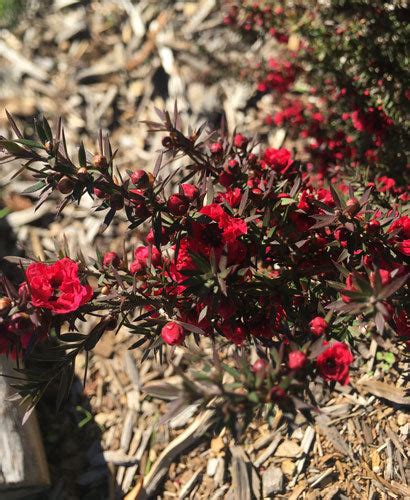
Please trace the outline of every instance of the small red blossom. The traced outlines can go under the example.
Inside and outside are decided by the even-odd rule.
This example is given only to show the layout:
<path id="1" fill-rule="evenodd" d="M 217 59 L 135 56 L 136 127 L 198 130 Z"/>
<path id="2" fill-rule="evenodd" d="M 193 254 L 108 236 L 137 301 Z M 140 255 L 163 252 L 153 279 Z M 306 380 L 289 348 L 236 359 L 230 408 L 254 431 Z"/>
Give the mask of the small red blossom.
<path id="1" fill-rule="evenodd" d="M 116 252 L 107 252 L 104 254 L 103 261 L 103 265 L 106 267 L 113 265 L 113 267 L 117 267 L 120 263 L 120 258 Z"/>
<path id="2" fill-rule="evenodd" d="M 182 193 L 190 203 L 191 203 L 197 199 L 199 195 L 199 191 L 198 187 L 192 184 L 184 183 L 186 184 L 181 184 L 180 188 Z"/>
<path id="3" fill-rule="evenodd" d="M 184 330 L 182 326 L 174 322 L 169 322 L 161 329 L 161 336 L 164 342 L 170 345 L 180 345 L 183 341 L 185 337 Z"/>
<path id="4" fill-rule="evenodd" d="M 306 354 L 301 351 L 293 351 L 289 353 L 288 362 L 288 366 L 290 370 L 299 370 L 303 368 L 306 364 L 307 360 Z"/>
<path id="5" fill-rule="evenodd" d="M 329 347 L 317 357 L 316 362 L 318 371 L 322 378 L 327 381 L 336 381 L 344 385 L 349 384 L 349 368 L 354 358 L 347 345 L 347 344 L 340 342 L 336 342 L 331 346 Z"/>
<path id="6" fill-rule="evenodd" d="M 328 325 L 328 324 L 323 317 L 318 316 L 316 317 L 310 321 L 309 326 L 310 328 L 310 332 L 316 336 L 320 336 L 322 335 L 326 332 Z"/>
<path id="7" fill-rule="evenodd" d="M 171 214 L 178 216 L 185 215 L 189 208 L 189 201 L 187 197 L 183 195 L 178 194 L 174 194 L 169 197 L 167 203 L 167 207 Z"/>

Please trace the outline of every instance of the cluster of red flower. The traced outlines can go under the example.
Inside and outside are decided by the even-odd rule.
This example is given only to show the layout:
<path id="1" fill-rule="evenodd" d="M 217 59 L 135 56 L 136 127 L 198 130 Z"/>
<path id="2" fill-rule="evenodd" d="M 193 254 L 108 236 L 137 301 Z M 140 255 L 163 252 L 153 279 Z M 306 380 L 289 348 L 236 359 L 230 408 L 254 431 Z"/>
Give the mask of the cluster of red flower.
<path id="1" fill-rule="evenodd" d="M 223 137 L 212 143 L 190 143 L 199 162 L 180 170 L 183 180 L 176 185 L 169 181 L 166 188 L 157 171 L 156 177 L 142 170 L 133 171 L 120 185 L 103 166 L 88 178 L 88 191 L 94 193 L 101 206 L 115 211 L 123 206 L 131 224 L 152 221 L 145 244 L 137 247 L 129 264 L 127 256 L 108 251 L 92 269 L 65 258 L 51 264 L 35 262 L 26 267 L 26 279 L 16 294 L 10 293 L 1 299 L 1 350 L 15 353 L 43 338 L 51 327 L 66 321 L 71 325 L 88 313 L 107 308 L 110 320 L 103 320 L 101 330 L 114 328 L 119 319 L 135 331 L 173 346 L 183 344 L 188 334 L 208 336 L 222 343 L 232 343 L 245 348 L 252 343 L 281 349 L 283 359 L 275 369 L 275 385 L 268 390 L 275 399 L 289 391 L 289 377 L 299 383 L 319 374 L 325 380 L 347 383 L 353 357 L 345 340 L 347 329 L 359 318 L 365 324 L 375 324 L 380 333 L 409 339 L 409 318 L 399 301 L 408 292 L 405 284 L 410 243 L 410 218 L 399 213 L 400 203 L 385 209 L 371 196 L 374 186 L 344 195 L 338 183 L 325 188 L 288 150 L 269 147 L 258 151 L 247 137 L 237 133 L 230 141 Z M 90 272 L 98 276 L 100 286 L 93 290 L 85 281 Z M 167 151 L 179 147 L 176 138 L 171 145 L 167 136 L 163 142 Z M 80 175 L 72 181 L 78 187 L 85 177 Z M 139 320 L 133 321 L 136 308 L 142 310 Z"/>

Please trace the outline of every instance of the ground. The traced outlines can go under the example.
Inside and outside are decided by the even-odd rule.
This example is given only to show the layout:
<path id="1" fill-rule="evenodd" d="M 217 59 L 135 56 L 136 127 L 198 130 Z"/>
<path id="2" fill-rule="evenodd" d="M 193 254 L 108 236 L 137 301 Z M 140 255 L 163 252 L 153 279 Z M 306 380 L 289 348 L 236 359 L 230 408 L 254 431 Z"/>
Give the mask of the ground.
<path id="1" fill-rule="evenodd" d="M 292 428 L 278 411 L 271 428 L 260 414 L 240 440 L 236 442 L 225 428 L 216 433 L 211 414 L 199 414 L 194 404 L 165 425 L 160 422 L 168 402 L 152 396 L 155 387 L 166 382 L 175 387 L 180 383 L 174 367 L 184 363 L 184 348 L 176 348 L 173 365 L 167 368 L 151 357 L 141 364 L 141 351 L 128 349 L 134 340 L 126 330 L 107 335 L 92 354 L 85 388 L 82 383 L 85 360 L 80 358 L 70 399 L 57 414 L 54 407 L 55 395 L 51 390 L 37 409 L 53 482 L 48 497 L 57 499 L 110 498 L 143 498 L 144 491 L 155 498 L 240 499 L 268 497 L 294 499 L 313 498 L 407 498 L 410 494 L 408 483 L 410 479 L 407 443 L 410 426 L 408 414 L 409 400 L 405 398 L 405 364 L 393 361 L 386 371 L 386 362 L 379 358 L 377 342 L 361 347 L 365 364 L 355 364 L 352 385 L 356 388 L 336 386 L 332 393 L 320 382 L 311 388 L 320 409 L 314 422 L 308 422 L 300 415 Z M 267 131 L 259 119 L 264 101 L 253 107 L 251 87 L 234 76 L 240 62 L 251 61 L 254 51 L 268 51 L 270 47 L 243 47 L 238 37 L 221 27 L 221 14 L 216 1 L 176 2 L 142 0 L 136 7 L 129 1 L 96 1 L 54 0 L 47 8 L 38 3 L 20 19 L 20 23 L 0 32 L 0 134 L 9 135 L 3 108 L 9 109 L 30 134 L 32 119 L 41 112 L 54 121 L 61 114 L 66 125 L 68 142 L 74 146 L 83 138 L 87 149 L 94 151 L 99 126 L 110 133 L 113 144 L 119 147 L 118 164 L 119 168 L 152 168 L 161 137 L 149 135 L 142 121 L 156 119 L 155 107 L 172 109 L 175 101 L 192 127 L 206 119 L 218 126 L 223 112 L 229 132 L 237 127 L 247 133 L 262 129 L 271 145 L 279 146 L 286 138 L 283 130 Z M 67 210 L 55 220 L 53 203 L 45 203 L 39 211 L 33 212 L 33 197 L 19 195 L 31 182 L 24 176 L 8 184 L 8 178 L 17 165 L 4 166 L 0 180 L 1 222 L 10 238 L 0 239 L 0 256 L 18 252 L 41 257 L 54 249 L 54 240 L 65 234 L 73 253 L 78 248 L 91 257 L 96 244 L 102 249 L 119 250 L 127 230 L 121 219 L 100 235 L 101 213 L 89 214 L 91 203 Z M 127 249 L 138 243 L 141 235 L 135 232 L 126 236 Z M 394 345 L 389 348 L 398 357 Z"/>

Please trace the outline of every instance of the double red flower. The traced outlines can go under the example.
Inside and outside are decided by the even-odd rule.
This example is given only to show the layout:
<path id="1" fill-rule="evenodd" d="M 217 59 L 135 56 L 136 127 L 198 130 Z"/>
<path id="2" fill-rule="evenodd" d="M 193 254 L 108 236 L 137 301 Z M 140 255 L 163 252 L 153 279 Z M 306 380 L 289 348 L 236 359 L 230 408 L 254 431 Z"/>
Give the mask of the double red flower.
<path id="1" fill-rule="evenodd" d="M 47 264 L 40 262 L 30 264 L 26 270 L 26 283 L 22 285 L 27 290 L 30 295 L 30 301 L 36 307 L 48 309 L 57 314 L 64 314 L 75 311 L 81 306 L 91 300 L 93 294 L 93 290 L 88 284 L 84 285 L 81 284 L 78 273 L 78 266 L 75 262 L 68 258 L 64 258 L 52 264 Z"/>

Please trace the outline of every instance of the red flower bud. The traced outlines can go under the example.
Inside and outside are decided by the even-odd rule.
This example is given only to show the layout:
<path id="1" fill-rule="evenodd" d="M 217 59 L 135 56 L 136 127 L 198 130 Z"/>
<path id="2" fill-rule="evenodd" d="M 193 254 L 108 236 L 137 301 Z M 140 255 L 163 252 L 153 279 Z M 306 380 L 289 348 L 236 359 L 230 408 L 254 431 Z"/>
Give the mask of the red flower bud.
<path id="1" fill-rule="evenodd" d="M 310 328 L 310 332 L 316 336 L 318 336 L 323 335 L 326 331 L 328 324 L 322 317 L 318 316 L 311 320 L 309 324 Z"/>
<path id="2" fill-rule="evenodd" d="M 222 144 L 218 142 L 211 144 L 210 149 L 211 153 L 215 155 L 218 154 L 222 153 L 223 149 Z"/>
<path id="3" fill-rule="evenodd" d="M 237 171 L 239 166 L 239 162 L 237 160 L 233 159 L 232 159 L 228 161 L 228 166 L 227 170 L 228 170 L 233 173 Z"/>
<path id="4" fill-rule="evenodd" d="M 106 192 L 105 192 L 99 188 L 98 187 L 94 187 L 93 190 L 93 192 L 97 198 L 101 199 L 105 199 L 108 196 Z"/>
<path id="5" fill-rule="evenodd" d="M 167 232 L 165 228 L 161 226 L 161 243 L 162 245 L 166 245 L 169 241 L 169 237 Z M 150 230 L 146 238 L 146 242 L 150 244 L 150 245 L 154 245 L 155 243 L 155 239 L 153 229 L 150 229 Z"/>
<path id="6" fill-rule="evenodd" d="M 167 207 L 170 213 L 174 215 L 179 216 L 185 215 L 188 210 L 189 206 L 189 201 L 186 196 L 177 194 L 175 194 L 170 196 L 167 202 Z"/>
<path id="7" fill-rule="evenodd" d="M 305 354 L 301 351 L 293 351 L 289 353 L 288 364 L 289 369 L 294 370 L 298 370 L 302 369 L 305 365 L 307 359 Z"/>
<path id="8" fill-rule="evenodd" d="M 284 389 L 282 387 L 276 386 L 277 387 L 273 387 L 270 392 L 270 397 L 273 402 L 278 402 L 282 400 L 286 397 L 286 393 Z"/>
<path id="9" fill-rule="evenodd" d="M 161 329 L 161 336 L 164 342 L 170 345 L 180 345 L 183 341 L 185 336 L 183 328 L 178 324 L 174 322 L 169 322 Z"/>
<path id="10" fill-rule="evenodd" d="M 120 263 L 120 258 L 116 252 L 106 252 L 104 255 L 103 260 L 103 264 L 106 268 L 107 267 L 111 265 L 114 267 L 118 267 Z"/>
<path id="11" fill-rule="evenodd" d="M 150 183 L 150 179 L 147 173 L 143 170 L 137 170 L 131 174 L 131 182 L 138 188 L 144 188 L 148 187 Z"/>
<path id="12" fill-rule="evenodd" d="M 370 233 L 375 234 L 379 232 L 381 226 L 379 221 L 375 219 L 372 219 L 366 224 L 365 229 Z"/>
<path id="13" fill-rule="evenodd" d="M 222 171 L 220 175 L 219 176 L 218 180 L 221 185 L 227 188 L 232 185 L 232 184 L 234 181 L 234 177 L 232 174 L 225 171 Z"/>
<path id="14" fill-rule="evenodd" d="M 241 149 L 247 148 L 246 147 L 248 143 L 248 139 L 244 136 L 241 134 L 236 134 L 234 137 L 233 142 L 234 146 Z"/>
<path id="15" fill-rule="evenodd" d="M 185 183 L 187 184 L 181 184 L 180 188 L 183 195 L 187 198 L 189 202 L 192 202 L 198 198 L 199 194 L 199 190 L 196 185 Z"/>
<path id="16" fill-rule="evenodd" d="M 143 202 L 138 202 L 134 204 L 134 213 L 136 217 L 141 218 L 145 218 L 149 216 L 150 212 L 146 204 L 145 205 L 145 201 L 141 201 Z"/>
<path id="17" fill-rule="evenodd" d="M 146 263 L 143 262 L 139 260 L 134 260 L 130 265 L 130 270 L 131 274 L 135 274 L 140 275 L 145 274 L 147 267 Z"/>
<path id="18" fill-rule="evenodd" d="M 259 358 L 253 363 L 252 368 L 252 372 L 261 374 L 259 373 L 265 372 L 268 366 L 268 362 L 263 358 Z"/>

